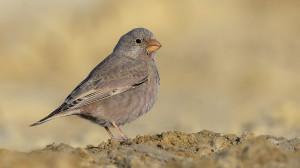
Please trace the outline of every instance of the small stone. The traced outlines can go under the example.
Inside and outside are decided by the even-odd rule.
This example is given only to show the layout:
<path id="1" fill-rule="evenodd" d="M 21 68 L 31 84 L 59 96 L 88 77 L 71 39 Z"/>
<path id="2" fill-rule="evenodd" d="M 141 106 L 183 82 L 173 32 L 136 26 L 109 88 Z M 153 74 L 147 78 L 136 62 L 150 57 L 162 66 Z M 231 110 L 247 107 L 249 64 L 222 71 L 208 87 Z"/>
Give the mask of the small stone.
<path id="1" fill-rule="evenodd" d="M 100 148 L 104 148 L 105 146 L 105 142 L 101 142 L 98 146 Z"/>
<path id="2" fill-rule="evenodd" d="M 86 148 L 94 148 L 95 146 L 90 144 L 86 146 L 88 147 Z"/>
<path id="3" fill-rule="evenodd" d="M 250 139 L 255 137 L 255 134 L 251 132 L 246 131 L 246 132 L 243 133 L 240 137 L 239 141 L 242 142 L 243 142 Z"/>

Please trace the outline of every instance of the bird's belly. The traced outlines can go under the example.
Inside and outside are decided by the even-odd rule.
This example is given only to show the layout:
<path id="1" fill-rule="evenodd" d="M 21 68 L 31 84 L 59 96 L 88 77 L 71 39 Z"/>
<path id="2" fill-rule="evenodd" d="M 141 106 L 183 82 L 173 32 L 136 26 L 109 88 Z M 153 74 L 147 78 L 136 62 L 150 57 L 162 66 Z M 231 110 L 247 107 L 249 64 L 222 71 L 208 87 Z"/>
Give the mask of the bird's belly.
<path id="1" fill-rule="evenodd" d="M 159 83 L 156 81 L 151 81 L 154 83 L 145 83 L 138 87 L 124 92 L 113 96 L 95 103 L 89 105 L 85 108 L 85 112 L 87 115 L 81 117 L 89 120 L 99 125 L 104 126 L 112 126 L 110 122 L 114 122 L 118 125 L 123 125 L 132 121 L 136 119 L 150 110 L 153 106 L 157 98 Z"/>

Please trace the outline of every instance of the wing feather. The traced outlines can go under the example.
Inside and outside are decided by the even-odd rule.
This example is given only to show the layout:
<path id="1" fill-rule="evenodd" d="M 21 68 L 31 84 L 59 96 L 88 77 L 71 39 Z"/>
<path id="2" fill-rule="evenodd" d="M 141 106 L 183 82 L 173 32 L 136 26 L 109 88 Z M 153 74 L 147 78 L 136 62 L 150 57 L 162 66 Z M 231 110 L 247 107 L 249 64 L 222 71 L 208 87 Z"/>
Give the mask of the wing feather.
<path id="1" fill-rule="evenodd" d="M 77 108 L 99 101 L 117 94 L 119 94 L 128 90 L 137 87 L 147 81 L 148 77 L 147 73 L 147 69 L 144 64 L 140 63 L 138 64 L 131 61 L 131 63 L 123 64 L 119 66 L 114 66 L 114 69 L 110 71 L 102 70 L 100 69 L 104 69 L 110 66 L 105 64 L 105 62 L 97 66 L 86 79 L 77 86 L 66 99 L 62 105 L 56 110 L 58 112 L 70 110 Z M 93 72 L 97 71 L 97 73 Z"/>

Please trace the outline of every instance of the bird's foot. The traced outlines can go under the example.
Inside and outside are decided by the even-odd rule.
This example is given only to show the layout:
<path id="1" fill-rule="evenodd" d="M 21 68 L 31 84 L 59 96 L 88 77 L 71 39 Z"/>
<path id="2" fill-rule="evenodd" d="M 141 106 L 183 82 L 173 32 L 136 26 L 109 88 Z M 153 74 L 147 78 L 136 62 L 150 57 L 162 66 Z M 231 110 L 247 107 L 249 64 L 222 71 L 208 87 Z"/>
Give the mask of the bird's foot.
<path id="1" fill-rule="evenodd" d="M 124 138 L 117 138 L 113 137 L 112 139 L 111 137 L 111 140 L 121 142 L 128 140 L 127 136 L 126 138 L 122 137 Z"/>
<path id="2" fill-rule="evenodd" d="M 125 135 L 122 137 L 123 141 L 129 140 L 129 138 Z"/>

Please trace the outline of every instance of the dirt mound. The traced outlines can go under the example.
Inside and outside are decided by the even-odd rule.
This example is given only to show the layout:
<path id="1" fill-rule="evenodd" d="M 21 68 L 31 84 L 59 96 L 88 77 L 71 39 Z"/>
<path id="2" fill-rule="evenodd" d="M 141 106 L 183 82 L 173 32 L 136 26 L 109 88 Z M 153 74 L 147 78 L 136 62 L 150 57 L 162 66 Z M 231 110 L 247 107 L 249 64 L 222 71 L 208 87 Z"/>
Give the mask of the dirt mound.
<path id="1" fill-rule="evenodd" d="M 229 134 L 221 134 L 204 130 L 200 132 L 191 134 L 180 132 L 163 132 L 162 134 L 139 136 L 124 142 L 111 141 L 103 142 L 97 146 L 89 145 L 84 148 L 74 148 L 66 144 L 59 144 L 54 143 L 41 150 L 38 150 L 27 153 L 16 152 L 3 149 L 0 149 L 0 167 L 62 167 L 66 168 L 70 167 L 74 168 L 79 167 L 165 167 L 257 167 L 300 167 L 300 138 L 291 139 L 279 138 L 271 136 L 255 136 L 251 133 L 245 133 L 240 136 Z"/>

